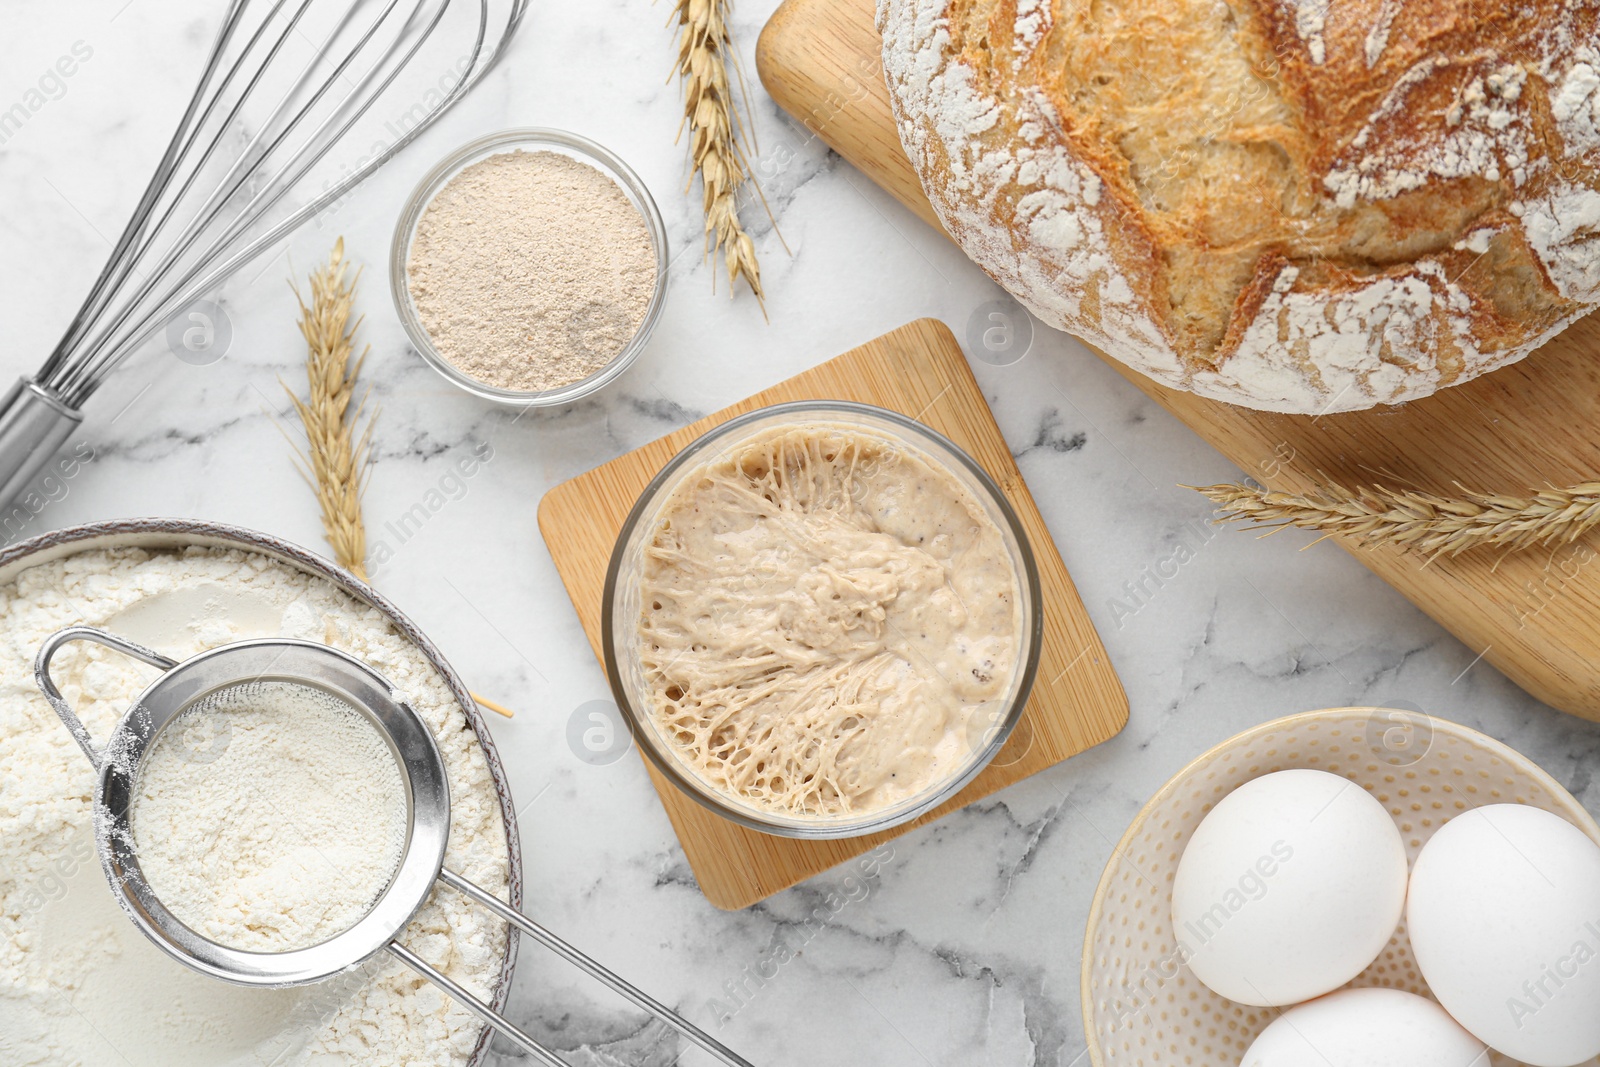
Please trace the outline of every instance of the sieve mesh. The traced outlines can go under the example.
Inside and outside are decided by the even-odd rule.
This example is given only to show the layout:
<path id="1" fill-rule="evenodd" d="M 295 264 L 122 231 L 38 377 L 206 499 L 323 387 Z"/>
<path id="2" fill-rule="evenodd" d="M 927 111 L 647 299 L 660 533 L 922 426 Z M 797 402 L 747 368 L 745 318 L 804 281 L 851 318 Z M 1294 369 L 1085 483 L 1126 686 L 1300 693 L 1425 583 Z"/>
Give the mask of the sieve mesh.
<path id="1" fill-rule="evenodd" d="M 279 952 L 318 945 L 350 928 L 370 911 L 391 884 L 404 850 L 408 827 L 406 792 L 393 752 L 371 720 L 347 700 L 319 688 L 285 680 L 252 680 L 215 689 L 177 711 L 147 748 L 136 774 L 129 818 L 133 848 L 150 891 L 190 930 L 215 943 L 246 951 Z"/>

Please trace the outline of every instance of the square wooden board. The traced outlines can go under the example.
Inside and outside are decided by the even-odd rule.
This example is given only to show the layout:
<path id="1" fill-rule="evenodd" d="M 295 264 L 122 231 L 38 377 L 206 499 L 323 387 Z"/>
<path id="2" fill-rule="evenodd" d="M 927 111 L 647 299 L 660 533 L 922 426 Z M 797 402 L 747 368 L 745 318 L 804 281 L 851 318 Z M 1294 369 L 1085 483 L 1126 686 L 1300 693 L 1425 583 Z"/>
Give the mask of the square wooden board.
<path id="1" fill-rule="evenodd" d="M 602 595 L 608 562 L 624 520 L 647 484 L 676 453 L 713 426 L 758 407 L 806 398 L 865 402 L 911 416 L 951 438 L 993 476 L 1017 512 L 1035 552 L 1041 581 L 1044 622 L 1040 668 L 1023 719 L 999 756 L 960 795 L 920 819 L 882 834 L 840 841 L 801 841 L 752 832 L 706 810 L 647 766 L 704 894 L 717 908 L 744 908 L 904 833 L 1058 763 L 1117 734 L 1128 721 L 1128 699 L 955 338 L 943 324 L 926 318 L 909 324 L 552 489 L 539 504 L 539 526 L 597 656 L 601 656 Z"/>

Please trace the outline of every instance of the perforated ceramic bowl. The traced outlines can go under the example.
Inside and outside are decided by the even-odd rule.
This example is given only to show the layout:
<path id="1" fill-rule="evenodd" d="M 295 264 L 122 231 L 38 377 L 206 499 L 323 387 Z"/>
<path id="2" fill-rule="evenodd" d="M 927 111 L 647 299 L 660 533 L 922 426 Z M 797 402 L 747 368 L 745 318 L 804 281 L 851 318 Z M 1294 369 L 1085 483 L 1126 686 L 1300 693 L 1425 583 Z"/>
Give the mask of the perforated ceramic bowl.
<path id="1" fill-rule="evenodd" d="M 1495 803 L 1525 803 L 1562 816 L 1600 844 L 1600 827 L 1564 788 L 1524 756 L 1478 731 L 1413 711 L 1370 708 L 1341 708 L 1295 715 L 1251 729 L 1208 751 L 1169 781 L 1135 818 L 1104 872 L 1090 912 L 1083 960 L 1082 1003 L 1091 1060 L 1096 1067 L 1238 1067 L 1250 1044 L 1279 1013 L 1276 1009 L 1241 1006 L 1208 990 L 1179 962 L 1170 917 L 1171 886 L 1183 849 L 1204 816 L 1226 795 L 1249 780 L 1284 769 L 1311 768 L 1339 775 L 1360 785 L 1386 806 L 1400 828 L 1412 861 L 1439 826 L 1464 810 Z M 1385 951 L 1351 986 L 1385 986 L 1427 995 L 1403 922 Z M 1495 1054 L 1493 1067 L 1516 1067 L 1516 1061 Z M 1600 1067 L 1600 1057 L 1582 1066 Z"/>

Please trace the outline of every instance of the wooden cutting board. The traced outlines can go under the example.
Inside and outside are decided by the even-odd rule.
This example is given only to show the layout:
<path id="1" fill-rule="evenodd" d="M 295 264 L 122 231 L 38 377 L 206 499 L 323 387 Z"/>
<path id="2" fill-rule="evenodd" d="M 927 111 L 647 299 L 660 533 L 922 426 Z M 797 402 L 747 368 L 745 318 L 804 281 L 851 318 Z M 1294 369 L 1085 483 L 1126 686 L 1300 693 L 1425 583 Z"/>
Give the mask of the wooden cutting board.
<path id="1" fill-rule="evenodd" d="M 1268 414 L 1211 401 L 1162 387 L 1107 356 L 1101 357 L 1251 476 L 1275 490 L 1305 491 L 1330 478 L 1345 484 L 1375 482 L 1452 494 L 1458 487 L 1523 495 L 1532 489 L 1600 480 L 1600 317 L 1590 315 L 1536 354 L 1513 366 L 1402 407 L 1316 417 Z M 1508 555 L 1491 549 L 1437 560 L 1392 549 L 1346 548 L 1466 644 L 1541 701 L 1585 718 L 1600 720 L 1600 536 L 1599 531 L 1572 545 Z M 873 0 L 786 0 L 767 24 L 757 47 L 759 75 L 774 99 L 810 130 L 931 225 L 940 226 L 899 143 L 883 76 Z"/>
<path id="2" fill-rule="evenodd" d="M 597 656 L 601 657 L 602 594 L 611 551 L 626 517 L 646 485 L 678 451 L 712 427 L 746 411 L 776 403 L 804 399 L 852 400 L 877 405 L 913 417 L 951 438 L 991 474 L 1016 510 L 1035 552 L 1042 587 L 1043 641 L 1037 679 L 1025 712 L 1007 745 L 988 767 L 955 798 L 916 821 L 882 834 L 840 841 L 799 841 L 752 832 L 707 811 L 647 766 L 704 894 L 723 909 L 740 909 L 1113 737 L 1128 722 L 1128 701 L 1090 619 L 954 336 L 938 321 L 920 319 L 550 490 L 539 506 L 539 526 Z"/>

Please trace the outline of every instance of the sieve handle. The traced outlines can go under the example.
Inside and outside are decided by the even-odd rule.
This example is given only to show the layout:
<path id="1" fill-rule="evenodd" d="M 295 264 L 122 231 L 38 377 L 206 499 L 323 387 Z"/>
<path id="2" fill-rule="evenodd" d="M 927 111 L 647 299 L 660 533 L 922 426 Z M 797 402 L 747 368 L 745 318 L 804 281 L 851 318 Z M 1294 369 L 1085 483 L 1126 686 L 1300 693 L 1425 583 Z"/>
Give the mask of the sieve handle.
<path id="1" fill-rule="evenodd" d="M 450 994 L 455 1000 L 475 1013 L 497 1031 L 531 1054 L 546 1067 L 570 1067 L 552 1051 L 525 1033 L 500 1014 L 396 941 L 391 941 L 387 947 L 388 951 L 421 975 Z"/>
<path id="2" fill-rule="evenodd" d="M 40 689 L 96 770 L 100 770 L 102 759 L 86 729 L 74 710 L 62 695 L 48 671 L 54 655 L 63 645 L 77 641 L 87 641 L 103 645 L 165 671 L 177 667 L 177 662 L 107 631 L 87 626 L 73 626 L 61 630 L 47 638 L 40 648 L 35 661 L 35 678 Z"/>
<path id="3" fill-rule="evenodd" d="M 470 881 L 446 868 L 441 868 L 439 881 L 454 888 L 529 935 L 546 947 L 669 1026 L 730 1067 L 754 1067 L 749 1062 L 696 1026 L 573 947 L 563 940 Z"/>

